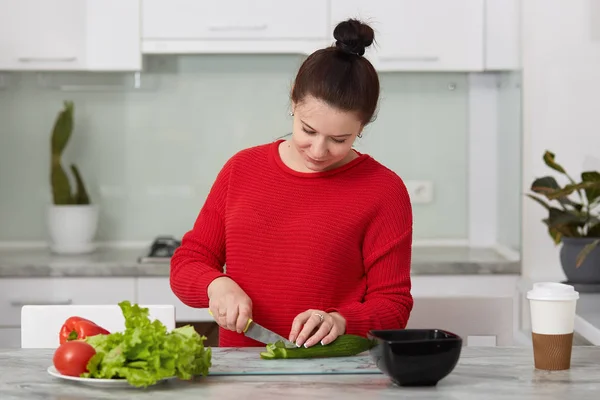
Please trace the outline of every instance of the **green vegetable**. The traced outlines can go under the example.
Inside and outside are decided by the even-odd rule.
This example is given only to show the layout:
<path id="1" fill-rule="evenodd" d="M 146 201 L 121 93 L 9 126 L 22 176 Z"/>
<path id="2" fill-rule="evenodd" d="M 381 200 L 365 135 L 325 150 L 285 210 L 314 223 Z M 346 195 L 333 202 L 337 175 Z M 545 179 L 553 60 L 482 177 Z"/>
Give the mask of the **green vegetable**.
<path id="1" fill-rule="evenodd" d="M 285 347 L 284 343 L 280 341 L 266 346 L 266 352 L 261 352 L 259 356 L 263 359 L 288 359 L 307 358 L 334 357 L 353 356 L 368 350 L 375 345 L 374 341 L 360 336 L 347 334 L 340 336 L 330 344 L 325 345 L 317 344 L 308 348 L 301 347 L 289 349 Z"/>
<path id="2" fill-rule="evenodd" d="M 165 326 L 158 320 L 150 321 L 149 316 L 149 310 L 138 305 L 133 305 L 128 301 L 124 301 L 119 304 L 125 319 L 125 330 L 107 335 L 96 335 L 84 339 L 96 350 L 96 354 L 90 359 L 87 365 L 88 371 L 81 376 L 88 378 L 125 379 L 132 385 L 138 387 L 146 387 L 153 384 L 162 379 L 172 377 L 188 380 L 197 375 L 202 375 L 206 376 L 211 365 L 211 348 L 205 348 L 203 343 L 206 337 L 199 335 L 190 324 L 168 332 Z"/>

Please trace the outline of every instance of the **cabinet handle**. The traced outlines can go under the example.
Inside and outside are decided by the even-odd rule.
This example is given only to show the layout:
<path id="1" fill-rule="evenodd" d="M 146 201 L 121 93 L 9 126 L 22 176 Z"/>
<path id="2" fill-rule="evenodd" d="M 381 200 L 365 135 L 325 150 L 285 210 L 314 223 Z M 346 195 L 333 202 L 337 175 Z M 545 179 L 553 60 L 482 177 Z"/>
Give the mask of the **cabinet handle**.
<path id="1" fill-rule="evenodd" d="M 439 57 L 435 56 L 391 56 L 387 57 L 384 56 L 379 59 L 384 62 L 434 62 L 439 61 Z"/>
<path id="2" fill-rule="evenodd" d="M 11 301 L 10 303 L 12 307 L 22 307 L 28 305 L 68 305 L 72 304 L 72 299 L 66 299 L 68 300 L 48 301 Z"/>
<path id="3" fill-rule="evenodd" d="M 250 25 L 246 26 L 234 25 L 214 26 L 210 26 L 209 29 L 211 31 L 260 31 L 265 30 L 269 27 L 266 23 L 261 25 Z"/>
<path id="4" fill-rule="evenodd" d="M 60 58 L 48 57 L 21 57 L 17 59 L 21 62 L 73 62 L 77 60 L 77 57 L 64 57 Z"/>

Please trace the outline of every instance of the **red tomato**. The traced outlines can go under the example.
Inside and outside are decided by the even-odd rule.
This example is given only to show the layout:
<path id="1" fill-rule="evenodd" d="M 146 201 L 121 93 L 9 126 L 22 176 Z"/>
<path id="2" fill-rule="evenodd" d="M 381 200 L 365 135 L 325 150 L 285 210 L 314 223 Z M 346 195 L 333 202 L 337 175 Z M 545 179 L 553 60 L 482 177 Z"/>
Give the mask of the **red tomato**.
<path id="1" fill-rule="evenodd" d="M 76 340 L 66 342 L 58 347 L 53 356 L 53 363 L 55 367 L 61 374 L 71 376 L 79 377 L 82 373 L 87 372 L 87 363 L 96 353 L 94 348 L 89 344 L 85 342 Z"/>

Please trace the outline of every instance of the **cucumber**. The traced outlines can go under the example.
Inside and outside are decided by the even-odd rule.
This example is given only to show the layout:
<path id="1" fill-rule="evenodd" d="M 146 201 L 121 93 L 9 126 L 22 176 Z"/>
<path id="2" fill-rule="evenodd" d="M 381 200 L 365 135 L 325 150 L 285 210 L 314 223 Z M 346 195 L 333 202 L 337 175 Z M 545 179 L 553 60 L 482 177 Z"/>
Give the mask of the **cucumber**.
<path id="1" fill-rule="evenodd" d="M 259 354 L 262 359 L 292 359 L 309 358 L 336 357 L 353 356 L 368 350 L 375 346 L 375 341 L 356 335 L 346 334 L 340 336 L 330 344 L 325 345 L 317 344 L 307 348 L 301 347 L 288 349 L 281 341 L 274 343 L 267 344 L 266 351 Z"/>

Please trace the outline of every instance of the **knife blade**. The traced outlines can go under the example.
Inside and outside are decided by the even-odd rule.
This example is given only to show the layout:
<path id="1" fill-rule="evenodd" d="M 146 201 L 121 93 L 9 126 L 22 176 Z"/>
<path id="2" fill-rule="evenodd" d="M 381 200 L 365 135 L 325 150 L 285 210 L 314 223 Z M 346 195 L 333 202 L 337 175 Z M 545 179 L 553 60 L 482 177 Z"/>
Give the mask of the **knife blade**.
<path id="1" fill-rule="evenodd" d="M 280 335 L 260 325 L 255 322 L 250 318 L 248 322 L 244 331 L 243 331 L 245 336 L 265 344 L 274 343 L 281 340 L 286 348 L 297 348 L 296 344 L 292 343 L 287 339 Z"/>
<path id="2" fill-rule="evenodd" d="M 272 331 L 258 324 L 250 318 L 249 319 L 243 332 L 245 336 L 265 344 L 274 343 L 281 340 L 284 344 L 285 348 L 297 348 L 296 344 L 283 337 Z M 209 308 L 209 313 L 212 317 L 213 315 L 212 311 Z"/>

